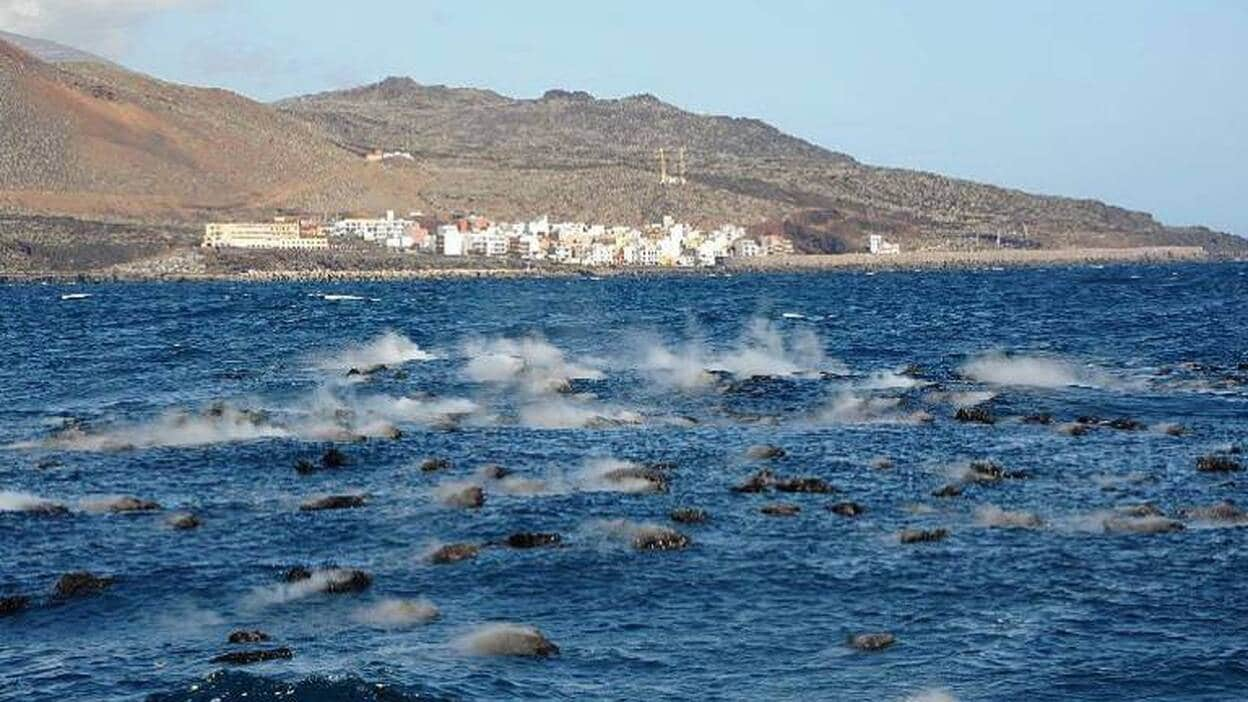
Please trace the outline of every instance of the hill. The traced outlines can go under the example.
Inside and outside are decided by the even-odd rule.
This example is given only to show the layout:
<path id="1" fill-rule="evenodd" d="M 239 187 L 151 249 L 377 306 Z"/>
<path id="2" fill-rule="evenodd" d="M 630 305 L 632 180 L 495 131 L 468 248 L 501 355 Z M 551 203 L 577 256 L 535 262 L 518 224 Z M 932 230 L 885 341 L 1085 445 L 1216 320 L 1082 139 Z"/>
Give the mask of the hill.
<path id="1" fill-rule="evenodd" d="M 53 65 L 8 42 L 0 41 L 0 208 L 15 212 L 71 214 L 92 217 L 117 217 L 144 221 L 191 220 L 216 214 L 267 211 L 277 207 L 328 210 L 381 204 L 420 189 L 415 171 L 383 173 L 340 147 L 316 127 L 226 90 L 189 87 L 161 81 L 105 63 L 79 60 Z"/>
<path id="2" fill-rule="evenodd" d="M 409 78 L 391 77 L 375 84 L 278 101 L 278 110 L 311 123 L 350 147 L 409 151 L 431 179 L 423 197 L 435 210 L 472 209 L 504 217 L 522 217 L 549 210 L 556 217 L 641 223 L 666 212 L 693 221 L 733 221 L 792 234 L 802 250 L 825 252 L 861 250 L 869 233 L 879 233 L 910 248 L 970 248 L 1002 235 L 1006 244 L 1021 247 L 1110 246 L 1201 244 L 1218 251 L 1243 250 L 1245 241 L 1204 229 L 1165 227 L 1148 215 L 1094 201 L 1042 196 L 916 171 L 875 167 L 785 134 L 758 120 L 690 113 L 649 95 L 599 100 L 586 93 L 552 89 L 538 99 L 513 99 L 490 91 L 422 85 Z M 660 186 L 656 151 L 664 147 L 673 173 L 681 148 L 687 160 L 687 185 Z"/>
<path id="3" fill-rule="evenodd" d="M 695 114 L 646 95 L 601 100 L 583 92 L 552 90 L 537 99 L 515 99 L 487 90 L 420 85 L 409 78 L 391 78 L 369 85 L 263 104 L 225 90 L 179 85 L 136 73 L 70 47 L 13 35 L 0 36 L 0 213 L 163 224 L 188 224 L 213 219 L 272 215 L 277 209 L 318 213 L 419 209 L 431 212 L 474 211 L 500 218 L 525 218 L 547 213 L 557 218 L 640 224 L 667 214 L 700 224 L 734 222 L 790 234 L 801 252 L 861 251 L 869 233 L 880 233 L 910 249 L 963 249 L 1002 239 L 1008 246 L 1034 248 L 1199 244 L 1215 252 L 1244 252 L 1248 242 L 1201 228 L 1167 228 L 1148 215 L 1092 201 L 1042 196 L 914 171 L 875 167 L 783 133 L 756 119 Z M 670 175 L 686 174 L 684 185 L 660 185 L 656 157 L 659 148 L 666 150 Z M 408 151 L 414 158 L 369 162 L 361 157 L 373 148 Z"/>

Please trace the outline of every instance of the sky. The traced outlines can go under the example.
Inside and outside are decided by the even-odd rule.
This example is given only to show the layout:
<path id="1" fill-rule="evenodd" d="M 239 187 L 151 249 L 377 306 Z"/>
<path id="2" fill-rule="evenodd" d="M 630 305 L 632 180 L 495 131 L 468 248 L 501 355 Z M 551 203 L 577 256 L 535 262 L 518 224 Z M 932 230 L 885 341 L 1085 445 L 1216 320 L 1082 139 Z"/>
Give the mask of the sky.
<path id="1" fill-rule="evenodd" d="M 514 97 L 536 97 L 549 88 L 582 89 L 604 98 L 647 93 L 696 112 L 760 118 L 794 135 L 868 163 L 924 170 L 1041 193 L 1092 198 L 1153 213 L 1166 224 L 1200 224 L 1248 236 L 1248 189 L 1248 3 L 1243 0 L 976 0 L 842 2 L 835 0 L 351 0 L 0 0 L 0 28 L 69 43 L 169 81 L 225 87 L 262 100 L 368 83 L 390 75 L 406 75 L 422 83 L 489 88 Z"/>

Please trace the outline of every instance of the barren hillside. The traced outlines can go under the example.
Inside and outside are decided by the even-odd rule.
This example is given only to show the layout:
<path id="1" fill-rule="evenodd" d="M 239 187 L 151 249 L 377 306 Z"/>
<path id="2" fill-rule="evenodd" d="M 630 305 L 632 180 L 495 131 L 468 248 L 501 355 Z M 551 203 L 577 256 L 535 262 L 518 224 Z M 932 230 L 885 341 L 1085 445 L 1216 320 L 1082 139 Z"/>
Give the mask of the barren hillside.
<path id="1" fill-rule="evenodd" d="M 585 93 L 553 90 L 534 100 L 511 99 L 489 91 L 420 85 L 408 78 L 391 78 L 362 87 L 293 98 L 277 103 L 280 110 L 315 125 L 352 147 L 410 151 L 431 179 L 424 198 L 440 209 L 476 209 L 502 216 L 519 217 L 547 211 L 562 217 L 641 222 L 666 212 L 695 221 L 734 221 L 792 233 L 805 251 L 861 250 L 869 233 L 882 233 L 912 248 L 968 248 L 992 240 L 1001 231 L 1005 243 L 1018 247 L 1119 246 L 1198 242 L 1218 250 L 1245 246 L 1242 240 L 1201 229 L 1176 229 L 1162 226 L 1149 215 L 1091 201 L 1042 196 L 915 171 L 872 167 L 790 136 L 758 120 L 692 114 L 647 95 L 616 99 L 597 99 Z M 665 148 L 671 172 L 676 170 L 679 149 L 685 149 L 688 183 L 680 186 L 659 186 L 656 150 Z"/>

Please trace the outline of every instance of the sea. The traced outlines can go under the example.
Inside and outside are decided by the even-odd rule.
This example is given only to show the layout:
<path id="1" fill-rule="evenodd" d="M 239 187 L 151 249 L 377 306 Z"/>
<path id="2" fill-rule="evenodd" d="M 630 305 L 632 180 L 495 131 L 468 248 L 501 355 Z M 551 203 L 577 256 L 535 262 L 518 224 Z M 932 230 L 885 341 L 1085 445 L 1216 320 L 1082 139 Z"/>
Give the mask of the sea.
<path id="1" fill-rule="evenodd" d="M 13 598 L 0 621 L 0 699 L 197 701 L 340 700 L 1248 700 L 1248 476 L 1248 264 L 1225 263 L 775 275 L 434 280 L 404 282 L 7 284 L 0 287 L 0 598 Z M 237 631 L 261 630 L 267 640 L 229 643 Z M 102 579 L 71 588 L 79 571 Z"/>

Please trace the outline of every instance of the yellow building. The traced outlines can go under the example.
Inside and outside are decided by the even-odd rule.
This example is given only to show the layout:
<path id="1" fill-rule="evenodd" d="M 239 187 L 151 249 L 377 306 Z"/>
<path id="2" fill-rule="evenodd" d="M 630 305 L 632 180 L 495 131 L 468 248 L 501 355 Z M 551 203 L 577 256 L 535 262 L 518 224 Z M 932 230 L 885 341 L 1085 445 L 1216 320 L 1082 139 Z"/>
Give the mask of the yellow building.
<path id="1" fill-rule="evenodd" d="M 314 228 L 310 231 L 296 219 L 278 218 L 271 222 L 229 223 L 208 223 L 205 227 L 205 234 L 202 247 L 207 248 L 235 247 L 240 248 L 317 250 L 329 248 L 328 238 Z"/>

